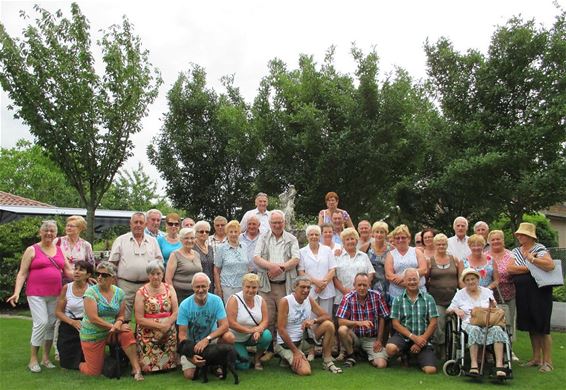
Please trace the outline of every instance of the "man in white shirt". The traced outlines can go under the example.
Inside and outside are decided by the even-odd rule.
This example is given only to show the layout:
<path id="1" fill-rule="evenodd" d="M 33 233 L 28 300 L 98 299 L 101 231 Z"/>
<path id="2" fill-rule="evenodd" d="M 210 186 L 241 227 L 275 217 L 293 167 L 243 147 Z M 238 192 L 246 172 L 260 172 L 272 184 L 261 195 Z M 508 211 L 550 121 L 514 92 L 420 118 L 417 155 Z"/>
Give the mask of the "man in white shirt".
<path id="1" fill-rule="evenodd" d="M 262 234 L 269 231 L 269 219 L 270 211 L 267 210 L 268 202 L 268 197 L 266 193 L 260 192 L 255 196 L 255 202 L 256 208 L 252 210 L 247 211 L 244 215 L 240 223 L 241 227 L 241 232 L 245 233 L 248 227 L 249 218 L 253 216 L 257 217 L 260 223 L 260 233 Z"/>
<path id="2" fill-rule="evenodd" d="M 455 219 L 453 223 L 453 227 L 455 234 L 454 236 L 448 239 L 448 245 L 447 252 L 461 260 L 467 257 L 472 253 L 468 245 L 468 236 L 466 235 L 468 228 L 468 222 L 466 218 L 460 216 Z"/>

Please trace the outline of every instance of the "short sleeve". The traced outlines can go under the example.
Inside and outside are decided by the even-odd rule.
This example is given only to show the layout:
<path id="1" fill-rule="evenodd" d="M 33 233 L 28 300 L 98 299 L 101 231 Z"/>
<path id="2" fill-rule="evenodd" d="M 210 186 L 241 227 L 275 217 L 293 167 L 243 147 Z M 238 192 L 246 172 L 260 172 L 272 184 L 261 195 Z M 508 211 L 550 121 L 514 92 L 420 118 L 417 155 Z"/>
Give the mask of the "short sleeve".
<path id="1" fill-rule="evenodd" d="M 305 269 L 305 263 L 304 256 L 305 256 L 303 251 L 300 251 L 300 255 L 298 269 L 300 271 L 304 271 Z"/>
<path id="2" fill-rule="evenodd" d="M 436 303 L 434 299 L 431 295 L 427 293 L 427 301 L 429 316 L 431 318 L 439 317 L 439 314 L 437 308 Z"/>
<path id="3" fill-rule="evenodd" d="M 364 252 L 364 261 L 366 269 L 366 273 L 371 274 L 373 273 L 374 274 L 376 273 L 374 268 L 370 261 L 368 256 Z M 361 253 L 363 253 L 362 251 Z"/>
<path id="4" fill-rule="evenodd" d="M 400 310 L 402 295 L 394 298 L 392 305 L 391 310 L 390 318 L 400 320 Z"/>
<path id="5" fill-rule="evenodd" d="M 269 235 L 267 234 L 261 234 L 259 238 L 255 247 L 254 253 L 254 257 L 257 256 L 261 256 L 265 243 L 266 237 Z"/>
<path id="6" fill-rule="evenodd" d="M 298 259 L 300 258 L 298 241 L 294 235 L 291 244 L 291 258 L 295 258 Z"/>
<path id="7" fill-rule="evenodd" d="M 224 244 L 217 247 L 217 250 L 214 256 L 214 265 L 219 268 L 221 269 L 223 265 L 223 257 L 225 250 L 225 244 Z"/>
<path id="8" fill-rule="evenodd" d="M 343 217 L 344 221 L 346 221 L 350 220 L 350 218 L 349 214 L 346 210 L 342 210 Z"/>
<path id="9" fill-rule="evenodd" d="M 177 325 L 182 326 L 188 326 L 188 317 L 187 304 L 183 304 L 187 301 L 183 301 L 179 306 L 178 313 L 177 321 Z"/>
<path id="10" fill-rule="evenodd" d="M 350 318 L 350 307 L 349 300 L 344 296 L 338 308 L 336 313 L 336 317 L 344 319 L 346 319 Z"/>
<path id="11" fill-rule="evenodd" d="M 218 320 L 222 320 L 226 318 L 227 316 L 224 306 L 222 303 L 222 300 L 218 297 L 216 298 L 219 298 L 215 301 L 216 303 L 216 308 L 215 313 L 217 321 Z"/>
<path id="12" fill-rule="evenodd" d="M 93 286 L 88 288 L 87 289 L 82 297 L 90 299 L 96 302 L 98 301 L 96 293 Z"/>

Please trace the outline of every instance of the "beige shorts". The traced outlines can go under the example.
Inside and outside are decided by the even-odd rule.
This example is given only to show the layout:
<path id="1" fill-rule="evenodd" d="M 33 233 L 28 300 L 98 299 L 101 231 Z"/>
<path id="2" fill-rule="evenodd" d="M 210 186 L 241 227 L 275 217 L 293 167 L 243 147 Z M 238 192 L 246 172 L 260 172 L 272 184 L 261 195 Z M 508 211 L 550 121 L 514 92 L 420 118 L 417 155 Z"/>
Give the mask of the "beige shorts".
<path id="1" fill-rule="evenodd" d="M 275 344 L 274 352 L 278 354 L 281 358 L 285 360 L 292 366 L 293 362 L 293 350 L 285 348 L 280 344 Z M 304 338 L 299 345 L 298 348 L 303 354 L 308 353 L 315 345 L 310 343 L 306 340 Z"/>
<path id="2" fill-rule="evenodd" d="M 373 346 L 376 339 L 368 337 L 359 337 L 354 334 L 354 346 L 361 349 L 367 353 L 368 357 L 368 361 L 372 361 L 379 358 L 387 361 L 388 357 L 385 351 L 385 347 L 383 347 L 381 351 L 378 352 L 374 351 Z"/>

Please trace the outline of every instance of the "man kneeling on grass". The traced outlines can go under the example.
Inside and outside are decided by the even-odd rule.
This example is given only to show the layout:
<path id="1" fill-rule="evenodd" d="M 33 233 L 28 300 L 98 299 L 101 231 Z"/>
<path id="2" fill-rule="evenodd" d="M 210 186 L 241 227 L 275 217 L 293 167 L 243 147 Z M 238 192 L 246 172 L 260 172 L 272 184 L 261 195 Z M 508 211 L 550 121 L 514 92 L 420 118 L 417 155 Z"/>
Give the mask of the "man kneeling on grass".
<path id="1" fill-rule="evenodd" d="M 358 346 L 367 353 L 369 362 L 376 368 L 387 368 L 387 355 L 382 343 L 385 320 L 389 315 L 389 309 L 379 291 L 369 290 L 369 278 L 367 273 L 358 273 L 354 280 L 354 290 L 344 296 L 336 313 L 339 325 L 338 334 L 341 342 L 346 352 L 344 367 L 352 367 L 356 362 L 354 355 L 354 346 Z"/>
<path id="2" fill-rule="evenodd" d="M 392 326 L 396 333 L 387 341 L 386 352 L 390 358 L 400 353 L 410 353 L 417 356 L 418 362 L 423 372 L 430 374 L 436 373 L 436 359 L 433 347 L 429 341 L 436 329 L 438 313 L 434 299 L 430 294 L 419 290 L 419 281 L 420 277 L 417 268 L 407 268 L 403 273 L 403 282 L 405 289 L 402 294 L 396 297 L 393 301 L 391 309 Z"/>
<path id="3" fill-rule="evenodd" d="M 323 310 L 309 294 L 312 285 L 308 277 L 300 276 L 293 282 L 293 293 L 282 298 L 279 303 L 277 325 L 278 334 L 275 350 L 284 361 L 288 362 L 292 370 L 297 374 L 303 376 L 311 374 L 311 367 L 304 353 L 309 351 L 313 347 L 316 340 L 323 339 L 322 346 L 324 363 L 323 364 L 324 369 L 337 374 L 343 371 L 334 364 L 331 354 L 334 339 L 335 327 L 330 319 L 330 315 Z M 316 315 L 314 319 L 312 313 Z"/>

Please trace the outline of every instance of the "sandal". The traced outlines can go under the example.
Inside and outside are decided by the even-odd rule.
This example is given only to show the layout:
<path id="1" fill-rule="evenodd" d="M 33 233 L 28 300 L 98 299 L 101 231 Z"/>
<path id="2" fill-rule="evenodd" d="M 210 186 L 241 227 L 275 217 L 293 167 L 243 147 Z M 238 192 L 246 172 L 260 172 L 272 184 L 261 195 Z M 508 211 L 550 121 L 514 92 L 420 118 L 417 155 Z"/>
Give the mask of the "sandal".
<path id="1" fill-rule="evenodd" d="M 133 372 L 133 377 L 135 381 L 144 381 L 144 378 L 141 372 L 135 372 L 134 374 Z"/>
<path id="2" fill-rule="evenodd" d="M 357 362 L 353 356 L 354 355 L 350 355 L 346 357 L 345 356 L 344 363 L 345 364 L 343 364 L 345 368 L 350 368 L 356 365 Z"/>
<path id="3" fill-rule="evenodd" d="M 541 363 L 533 360 L 531 360 L 519 365 L 522 367 L 537 367 L 541 366 Z"/>
<path id="4" fill-rule="evenodd" d="M 46 368 L 51 369 L 56 368 L 56 366 L 50 361 L 44 361 L 46 362 L 42 362 L 41 365 Z"/>
<path id="5" fill-rule="evenodd" d="M 259 371 L 263 370 L 263 366 L 261 362 L 259 361 L 254 364 L 254 369 Z"/>
<path id="6" fill-rule="evenodd" d="M 340 374 L 343 372 L 342 369 L 336 366 L 333 361 L 329 361 L 327 362 L 323 362 L 323 369 L 326 370 L 327 370 L 334 374 Z"/>
<path id="7" fill-rule="evenodd" d="M 468 372 L 468 375 L 471 376 L 479 376 L 479 371 L 477 367 L 471 367 Z"/>
<path id="8" fill-rule="evenodd" d="M 33 363 L 35 364 L 28 365 L 28 369 L 33 373 L 37 373 L 41 372 L 41 368 L 39 364 L 37 363 Z"/>
<path id="9" fill-rule="evenodd" d="M 497 367 L 495 368 L 496 372 L 496 377 L 499 378 L 505 378 L 507 377 L 507 373 L 505 367 Z"/>
<path id="10" fill-rule="evenodd" d="M 538 371 L 542 373 L 550 372 L 554 369 L 551 363 L 545 362 L 540 367 Z"/>
<path id="11" fill-rule="evenodd" d="M 315 358 L 315 354 L 314 350 L 310 350 L 307 357 L 307 361 L 312 362 Z"/>

